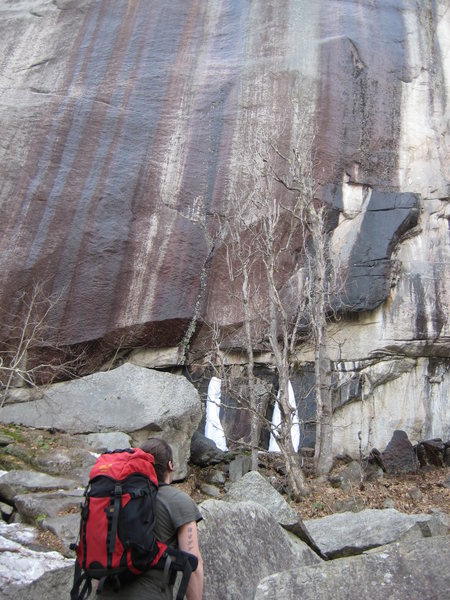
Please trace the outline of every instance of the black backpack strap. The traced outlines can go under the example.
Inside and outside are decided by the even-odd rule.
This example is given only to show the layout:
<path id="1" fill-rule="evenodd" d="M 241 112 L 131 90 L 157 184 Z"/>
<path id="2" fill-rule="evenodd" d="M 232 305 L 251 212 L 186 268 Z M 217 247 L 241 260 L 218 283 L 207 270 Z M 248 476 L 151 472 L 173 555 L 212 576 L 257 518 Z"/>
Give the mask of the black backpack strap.
<path id="1" fill-rule="evenodd" d="M 121 583 L 118 575 L 108 575 L 110 576 L 105 576 L 103 577 L 99 580 L 96 592 L 97 595 L 101 595 L 103 591 L 104 585 L 106 581 L 107 580 L 113 584 L 113 591 L 116 592 L 120 589 L 121 585 Z"/>
<path id="2" fill-rule="evenodd" d="M 90 577 L 86 574 L 82 572 L 78 560 L 75 561 L 74 579 L 73 586 L 70 593 L 70 600 L 86 600 L 90 595 L 92 591 L 92 581 Z"/>
<path id="3" fill-rule="evenodd" d="M 192 572 L 192 568 L 188 560 L 182 572 L 182 577 L 179 588 L 177 593 L 176 600 L 183 600 L 185 596 L 189 582 Z"/>
<path id="4" fill-rule="evenodd" d="M 172 577 L 172 572 L 171 568 L 172 560 L 169 555 L 165 553 L 165 558 L 163 574 L 164 588 L 167 600 L 173 600 L 173 597 L 171 589 Z"/>
<path id="5" fill-rule="evenodd" d="M 166 562 L 164 568 L 165 581 L 167 576 L 169 581 L 171 573 L 181 572 L 182 576 L 179 588 L 177 593 L 176 600 L 183 600 L 187 589 L 192 572 L 195 571 L 198 565 L 198 559 L 196 556 L 176 548 L 168 547 L 166 550 Z"/>
<path id="6" fill-rule="evenodd" d="M 112 559 L 115 549 L 117 532 L 118 530 L 119 515 L 121 507 L 122 488 L 120 484 L 116 483 L 114 491 L 111 496 L 111 502 L 107 509 L 105 509 L 107 516 L 108 522 L 107 545 L 107 567 L 111 569 L 112 563 Z"/>

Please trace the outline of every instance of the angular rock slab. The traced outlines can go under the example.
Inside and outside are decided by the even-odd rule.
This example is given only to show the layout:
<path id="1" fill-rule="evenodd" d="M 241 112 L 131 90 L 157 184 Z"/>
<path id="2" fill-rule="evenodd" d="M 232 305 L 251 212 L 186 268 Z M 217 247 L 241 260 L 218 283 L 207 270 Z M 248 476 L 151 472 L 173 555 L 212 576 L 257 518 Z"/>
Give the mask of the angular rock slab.
<path id="1" fill-rule="evenodd" d="M 191 452 L 190 459 L 193 464 L 200 466 L 207 466 L 207 465 L 220 463 L 224 457 L 224 452 L 217 447 L 214 441 L 207 438 L 201 433 L 199 431 L 195 431 L 191 441 Z"/>
<path id="2" fill-rule="evenodd" d="M 75 514 L 69 514 L 53 517 L 43 520 L 40 525 L 44 531 L 49 531 L 59 538 L 65 547 L 65 551 L 69 556 L 73 556 L 73 552 L 70 548 L 71 543 L 77 543 L 80 529 L 80 516 L 79 512 Z"/>
<path id="3" fill-rule="evenodd" d="M 17 495 L 26 493 L 39 492 L 62 489 L 67 490 L 72 489 L 77 487 L 77 483 L 69 479 L 59 477 L 55 477 L 42 473 L 31 471 L 10 471 L 0 477 L 0 496 L 7 501 L 13 501 Z"/>
<path id="4" fill-rule="evenodd" d="M 329 558 L 335 558 L 359 554 L 369 549 L 388 544 L 406 538 L 411 540 L 431 535 L 437 531 L 431 525 L 435 521 L 431 515 L 410 515 L 401 513 L 394 509 L 369 509 L 357 513 L 351 512 L 337 513 L 323 518 L 304 521 L 305 525 L 322 552 Z"/>
<path id="5" fill-rule="evenodd" d="M 116 431 L 118 432 L 96 433 L 87 434 L 85 437 L 87 445 L 99 452 L 111 451 L 119 448 L 122 449 L 130 448 L 130 436 L 122 432 Z"/>
<path id="6" fill-rule="evenodd" d="M 344 558 L 326 562 L 319 566 L 298 568 L 271 576 L 261 581 L 255 593 L 254 600 L 332 600 L 360 600 L 365 597 L 374 600 L 448 600 L 450 585 L 450 538 L 445 535 L 431 538 L 423 538 L 411 543 L 395 543 L 359 556 Z"/>
<path id="7" fill-rule="evenodd" d="M 200 549 L 203 557 L 205 578 L 203 600 L 253 600 L 255 590 L 260 580 L 270 574 L 289 569 L 299 565 L 299 555 L 287 539 L 283 530 L 269 512 L 263 507 L 253 502 L 230 503 L 217 500 L 207 500 L 199 506 L 204 519 L 199 524 L 198 531 Z"/>
<path id="8" fill-rule="evenodd" d="M 247 473 L 240 479 L 231 485 L 230 489 L 223 498 L 224 501 L 232 501 L 236 502 L 249 501 L 254 501 L 266 508 L 280 525 L 297 536 L 321 555 L 320 550 L 315 543 L 310 533 L 303 523 L 300 517 L 296 512 L 286 501 L 283 497 L 261 474 L 256 471 L 252 471 Z"/>
<path id="9" fill-rule="evenodd" d="M 126 363 L 117 369 L 101 372 L 68 382 L 59 383 L 40 389 L 41 397 L 31 401 L 3 406 L 0 419 L 4 423 L 13 423 L 40 428 L 53 428 L 73 433 L 92 433 L 109 431 L 134 432 L 137 444 L 148 438 L 148 432 L 160 432 L 174 447 L 174 457 L 179 477 L 184 476 L 190 452 L 190 440 L 201 419 L 201 402 L 198 392 L 185 377 L 152 370 Z"/>
<path id="10" fill-rule="evenodd" d="M 20 494 L 14 497 L 14 502 L 19 513 L 24 516 L 27 522 L 39 521 L 45 518 L 58 516 L 68 512 L 75 512 L 84 500 L 83 490 L 79 489 L 68 492 L 61 491 L 52 493 L 36 493 Z"/>
<path id="11" fill-rule="evenodd" d="M 38 551 L 21 544 L 21 538 L 29 542 L 34 535 L 32 529 L 22 526 L 1 524 L 0 531 L 0 546 L 1 550 L 0 571 L 0 599 L 5 600 L 56 600 L 68 598 L 73 578 L 74 561 L 65 558 L 57 552 Z"/>

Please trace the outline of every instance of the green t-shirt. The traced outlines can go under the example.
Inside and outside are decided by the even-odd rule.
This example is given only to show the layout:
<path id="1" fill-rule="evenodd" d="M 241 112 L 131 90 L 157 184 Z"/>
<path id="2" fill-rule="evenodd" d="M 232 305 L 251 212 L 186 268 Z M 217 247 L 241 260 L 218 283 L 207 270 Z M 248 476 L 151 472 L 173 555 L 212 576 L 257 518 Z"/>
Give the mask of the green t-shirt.
<path id="1" fill-rule="evenodd" d="M 177 547 L 177 533 L 179 528 L 186 523 L 200 521 L 202 516 L 195 502 L 185 493 L 173 486 L 163 484 L 159 488 L 155 510 L 156 522 L 154 532 L 156 537 L 161 541 L 172 547 Z M 122 587 L 118 592 L 108 589 L 104 589 L 100 597 L 104 600 L 167 600 L 163 579 L 163 571 L 153 569 Z"/>

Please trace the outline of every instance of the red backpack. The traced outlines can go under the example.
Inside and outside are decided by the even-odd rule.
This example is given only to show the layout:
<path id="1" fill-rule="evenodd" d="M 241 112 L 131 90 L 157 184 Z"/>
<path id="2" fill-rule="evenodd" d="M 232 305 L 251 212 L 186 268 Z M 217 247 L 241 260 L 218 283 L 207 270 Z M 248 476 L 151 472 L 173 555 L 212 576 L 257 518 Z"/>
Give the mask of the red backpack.
<path id="1" fill-rule="evenodd" d="M 89 596 L 92 590 L 92 579 L 98 580 L 97 594 L 101 594 L 105 581 L 111 581 L 115 589 L 131 578 L 138 576 L 152 568 L 164 569 L 169 574 L 168 583 L 172 583 L 174 573 L 181 570 L 184 576 L 176 599 L 183 598 L 191 573 L 197 566 L 197 557 L 170 547 L 156 539 L 153 532 L 155 521 L 154 506 L 158 489 L 158 482 L 154 467 L 154 457 L 140 449 L 127 449 L 104 453 L 98 459 L 90 473 L 89 482 L 85 492 L 85 501 L 81 508 L 81 518 L 78 544 L 70 545 L 76 552 L 74 583 L 71 593 L 71 600 L 83 600 Z"/>

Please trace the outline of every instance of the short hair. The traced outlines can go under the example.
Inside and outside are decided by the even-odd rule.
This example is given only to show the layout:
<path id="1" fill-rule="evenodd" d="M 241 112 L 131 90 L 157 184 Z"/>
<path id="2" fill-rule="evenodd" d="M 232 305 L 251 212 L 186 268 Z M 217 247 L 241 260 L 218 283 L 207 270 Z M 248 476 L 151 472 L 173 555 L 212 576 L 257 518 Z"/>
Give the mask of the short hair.
<path id="1" fill-rule="evenodd" d="M 173 462 L 173 454 L 171 446 L 166 441 L 161 438 L 154 437 L 149 439 L 139 447 L 146 452 L 153 455 L 155 462 L 155 470 L 159 482 L 163 482 L 168 469 L 169 460 Z"/>

